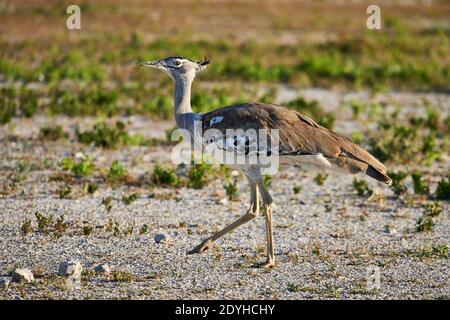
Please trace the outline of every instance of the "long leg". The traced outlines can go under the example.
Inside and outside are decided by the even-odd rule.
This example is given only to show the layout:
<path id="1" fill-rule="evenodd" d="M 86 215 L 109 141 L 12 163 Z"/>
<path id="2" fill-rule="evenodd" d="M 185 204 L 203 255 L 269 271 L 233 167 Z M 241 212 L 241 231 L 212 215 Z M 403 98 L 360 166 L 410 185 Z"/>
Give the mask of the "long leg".
<path id="1" fill-rule="evenodd" d="M 249 180 L 251 192 L 251 196 L 250 207 L 246 214 L 241 217 L 215 234 L 210 237 L 206 239 L 193 249 L 187 253 L 189 254 L 201 253 L 207 250 L 214 241 L 243 224 L 253 219 L 259 215 L 259 203 L 258 186 L 254 181 Z"/>
<path id="2" fill-rule="evenodd" d="M 266 221 L 266 232 L 267 250 L 266 255 L 267 253 L 267 260 L 260 264 L 256 266 L 261 267 L 269 268 L 275 266 L 275 260 L 273 240 L 272 229 L 272 216 L 273 200 L 263 182 L 261 178 L 258 183 L 259 188 L 261 193 Z"/>

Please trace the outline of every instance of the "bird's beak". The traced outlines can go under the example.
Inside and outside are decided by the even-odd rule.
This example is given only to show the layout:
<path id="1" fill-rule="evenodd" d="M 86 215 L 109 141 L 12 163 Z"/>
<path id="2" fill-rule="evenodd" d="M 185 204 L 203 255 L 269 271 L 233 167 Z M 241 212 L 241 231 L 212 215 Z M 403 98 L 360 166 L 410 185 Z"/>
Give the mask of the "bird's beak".
<path id="1" fill-rule="evenodd" d="M 137 64 L 138 66 L 149 67 L 158 68 L 162 68 L 163 66 L 161 62 L 162 61 L 156 60 L 158 61 L 148 61 L 140 62 Z"/>

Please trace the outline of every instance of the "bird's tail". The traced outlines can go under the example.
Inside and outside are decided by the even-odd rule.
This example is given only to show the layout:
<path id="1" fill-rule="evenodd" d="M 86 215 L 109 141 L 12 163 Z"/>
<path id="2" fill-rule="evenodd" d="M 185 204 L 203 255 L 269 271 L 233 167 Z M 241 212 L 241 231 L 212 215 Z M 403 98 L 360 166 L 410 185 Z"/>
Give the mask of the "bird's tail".
<path id="1" fill-rule="evenodd" d="M 369 165 L 368 166 L 365 173 L 369 176 L 381 182 L 383 182 L 387 184 L 387 185 L 391 185 L 392 183 L 392 179 L 384 172 L 382 172 Z"/>
<path id="2" fill-rule="evenodd" d="M 386 170 L 384 166 L 381 168 L 373 166 L 362 161 L 344 156 L 339 156 L 333 159 L 329 159 L 339 168 L 347 173 L 355 174 L 360 173 L 364 173 L 369 176 L 375 179 L 388 185 L 392 185 L 392 179 L 387 175 Z"/>

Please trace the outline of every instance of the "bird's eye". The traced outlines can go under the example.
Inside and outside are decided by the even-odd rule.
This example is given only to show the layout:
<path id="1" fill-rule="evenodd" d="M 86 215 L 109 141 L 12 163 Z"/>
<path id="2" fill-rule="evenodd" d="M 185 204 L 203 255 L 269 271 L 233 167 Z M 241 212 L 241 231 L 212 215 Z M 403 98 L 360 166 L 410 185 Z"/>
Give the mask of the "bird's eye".
<path id="1" fill-rule="evenodd" d="M 176 66 L 180 66 L 181 65 L 181 61 L 177 60 L 176 61 L 175 60 L 173 64 Z"/>

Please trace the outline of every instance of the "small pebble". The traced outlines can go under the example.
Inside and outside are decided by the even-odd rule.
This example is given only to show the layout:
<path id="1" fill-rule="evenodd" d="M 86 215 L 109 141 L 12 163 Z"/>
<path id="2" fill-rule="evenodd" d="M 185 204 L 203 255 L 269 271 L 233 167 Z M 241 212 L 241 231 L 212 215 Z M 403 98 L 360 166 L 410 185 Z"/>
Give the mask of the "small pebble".
<path id="1" fill-rule="evenodd" d="M 109 265 L 105 263 L 97 265 L 94 269 L 95 272 L 100 273 L 109 274 L 111 270 L 110 269 Z"/>
<path id="2" fill-rule="evenodd" d="M 228 203 L 228 199 L 227 198 L 223 198 L 219 200 L 219 203 L 223 205 L 227 205 Z"/>
<path id="3" fill-rule="evenodd" d="M 159 244 L 160 243 L 166 243 L 167 241 L 168 240 L 166 235 L 162 234 L 156 234 L 154 238 L 155 242 Z"/>

